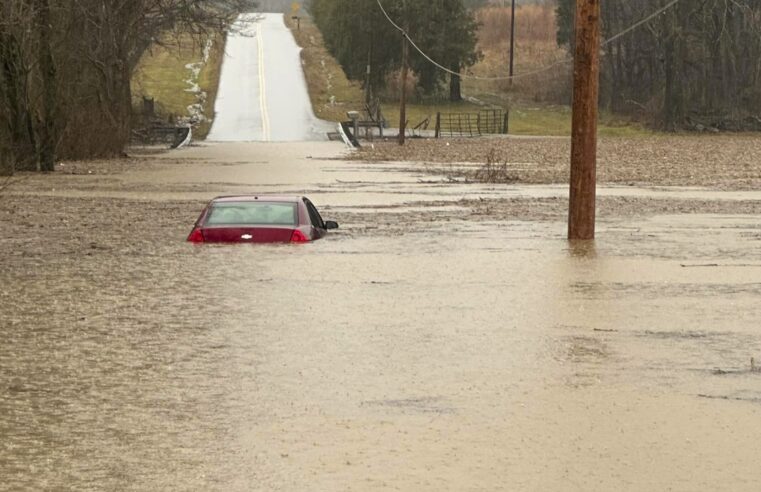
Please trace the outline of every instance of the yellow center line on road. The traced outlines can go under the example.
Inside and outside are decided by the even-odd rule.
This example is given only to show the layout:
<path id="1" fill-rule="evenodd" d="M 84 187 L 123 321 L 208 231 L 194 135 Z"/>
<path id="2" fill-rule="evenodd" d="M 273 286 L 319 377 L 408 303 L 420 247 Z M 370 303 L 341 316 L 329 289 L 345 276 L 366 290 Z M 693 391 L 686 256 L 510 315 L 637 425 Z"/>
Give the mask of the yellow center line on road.
<path id="1" fill-rule="evenodd" d="M 260 108 L 262 124 L 263 141 L 270 141 L 270 125 L 266 99 L 266 88 L 264 62 L 264 53 L 262 31 L 262 25 L 260 24 L 257 28 L 258 62 L 259 74 L 260 100 Z"/>

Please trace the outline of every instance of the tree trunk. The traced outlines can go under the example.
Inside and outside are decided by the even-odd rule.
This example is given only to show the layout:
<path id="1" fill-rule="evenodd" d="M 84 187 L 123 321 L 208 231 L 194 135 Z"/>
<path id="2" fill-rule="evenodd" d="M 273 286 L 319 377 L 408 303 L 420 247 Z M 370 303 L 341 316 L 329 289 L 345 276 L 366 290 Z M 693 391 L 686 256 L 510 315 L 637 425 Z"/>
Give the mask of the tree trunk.
<path id="1" fill-rule="evenodd" d="M 120 66 L 121 72 L 119 75 L 121 80 L 121 91 L 118 95 L 119 99 L 118 103 L 121 107 L 121 111 L 119 111 L 120 119 L 118 147 L 114 149 L 116 154 L 124 154 L 126 148 L 129 143 L 132 124 L 132 109 L 131 72 L 125 58 L 124 63 Z"/>
<path id="2" fill-rule="evenodd" d="M 664 61 L 665 81 L 663 112 L 663 118 L 664 128 L 669 131 L 676 131 L 683 121 L 685 115 L 684 104 L 684 90 L 683 69 L 685 52 L 683 34 L 680 23 L 680 10 L 676 9 L 670 13 L 665 23 L 666 27 L 665 31 L 667 37 L 665 45 Z"/>
<path id="3" fill-rule="evenodd" d="M 29 93 L 29 73 L 24 61 L 22 50 L 16 37 L 8 33 L 0 35 L 0 95 L 0 110 L 3 114 L 5 129 L 5 145 L 12 157 L 6 156 L 6 161 L 10 161 L 15 169 L 23 169 L 32 170 L 37 168 L 37 143 L 32 115 Z"/>
<path id="4" fill-rule="evenodd" d="M 449 100 L 452 102 L 458 102 L 462 100 L 461 89 L 461 77 L 458 75 L 450 74 L 450 91 Z M 458 72 L 459 74 L 460 67 L 459 63 L 453 63 L 449 68 L 454 72 Z"/>
<path id="5" fill-rule="evenodd" d="M 13 106 L 15 99 L 13 95 L 14 87 L 10 78 L 10 63 L 8 50 L 11 38 L 0 31 L 0 176 L 8 176 L 13 174 L 14 163 L 15 157 L 13 151 L 13 131 L 15 127 L 14 122 Z"/>
<path id="6" fill-rule="evenodd" d="M 39 60 L 42 85 L 42 113 L 38 131 L 39 136 L 38 159 L 38 170 L 45 172 L 53 172 L 55 167 L 57 138 L 56 133 L 56 99 L 57 95 L 56 74 L 51 45 L 52 30 L 49 0 L 38 0 L 38 13 L 37 17 L 39 33 Z"/>

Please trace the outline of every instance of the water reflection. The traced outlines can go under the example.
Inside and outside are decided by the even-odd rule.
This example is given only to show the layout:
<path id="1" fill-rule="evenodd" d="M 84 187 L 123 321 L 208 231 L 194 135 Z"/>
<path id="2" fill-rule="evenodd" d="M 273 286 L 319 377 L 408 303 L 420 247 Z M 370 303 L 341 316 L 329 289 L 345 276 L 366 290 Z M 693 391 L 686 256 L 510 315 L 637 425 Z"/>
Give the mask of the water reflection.
<path id="1" fill-rule="evenodd" d="M 568 240 L 568 248 L 569 256 L 575 258 L 584 258 L 593 259 L 597 257 L 597 248 L 595 240 Z"/>

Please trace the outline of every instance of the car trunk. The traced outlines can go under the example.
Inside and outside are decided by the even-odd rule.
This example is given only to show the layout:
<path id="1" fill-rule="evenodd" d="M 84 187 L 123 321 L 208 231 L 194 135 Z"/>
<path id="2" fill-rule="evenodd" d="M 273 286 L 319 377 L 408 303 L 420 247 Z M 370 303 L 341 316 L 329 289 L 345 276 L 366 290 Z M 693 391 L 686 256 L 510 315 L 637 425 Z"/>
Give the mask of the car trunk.
<path id="1" fill-rule="evenodd" d="M 290 242 L 295 227 L 290 226 L 276 227 L 278 226 L 260 227 L 242 227 L 214 227 L 204 228 L 203 231 L 205 242 L 218 242 L 229 243 L 233 242 L 254 243 L 283 243 Z"/>

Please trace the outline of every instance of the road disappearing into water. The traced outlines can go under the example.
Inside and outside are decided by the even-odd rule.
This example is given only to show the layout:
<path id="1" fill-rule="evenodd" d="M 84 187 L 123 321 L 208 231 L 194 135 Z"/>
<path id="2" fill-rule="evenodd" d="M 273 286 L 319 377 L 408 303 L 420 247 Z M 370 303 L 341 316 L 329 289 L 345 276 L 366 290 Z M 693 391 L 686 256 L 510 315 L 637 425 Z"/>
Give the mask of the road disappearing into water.
<path id="1" fill-rule="evenodd" d="M 284 22 L 282 14 L 242 14 L 228 35 L 218 94 L 215 106 L 215 116 L 208 141 L 302 141 L 325 140 L 333 125 L 316 118 L 313 112 L 302 68 L 299 47 Z"/>

